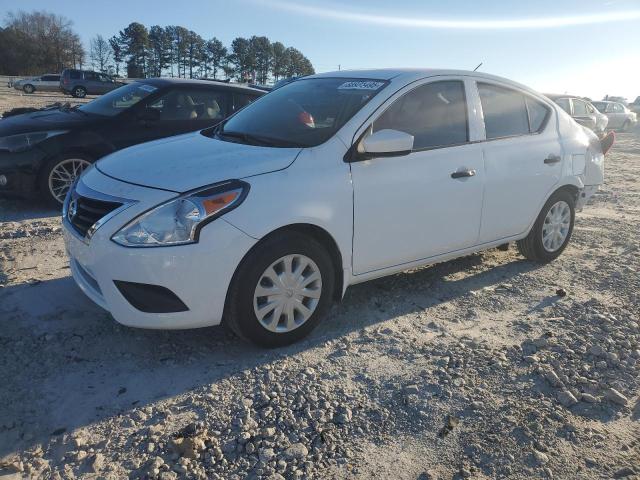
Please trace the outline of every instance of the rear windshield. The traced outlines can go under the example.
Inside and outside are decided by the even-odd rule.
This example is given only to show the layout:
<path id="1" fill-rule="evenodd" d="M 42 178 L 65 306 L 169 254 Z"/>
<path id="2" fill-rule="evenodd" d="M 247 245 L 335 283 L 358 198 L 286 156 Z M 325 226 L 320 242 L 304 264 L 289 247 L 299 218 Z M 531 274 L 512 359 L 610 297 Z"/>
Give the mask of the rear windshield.
<path id="1" fill-rule="evenodd" d="M 88 113 L 105 116 L 114 116 L 136 104 L 157 90 L 153 85 L 135 82 L 118 88 L 79 107 L 81 111 Z"/>
<path id="2" fill-rule="evenodd" d="M 382 80 L 352 78 L 310 78 L 297 80 L 262 97 L 255 102 L 247 106 L 227 121 L 214 133 L 222 140 L 279 147 L 310 147 L 319 145 L 330 138 L 358 111 L 382 89 L 389 83 Z"/>
<path id="3" fill-rule="evenodd" d="M 602 113 L 604 113 L 606 109 L 607 105 L 607 103 L 603 102 L 592 102 L 592 104 L 596 109 Z"/>

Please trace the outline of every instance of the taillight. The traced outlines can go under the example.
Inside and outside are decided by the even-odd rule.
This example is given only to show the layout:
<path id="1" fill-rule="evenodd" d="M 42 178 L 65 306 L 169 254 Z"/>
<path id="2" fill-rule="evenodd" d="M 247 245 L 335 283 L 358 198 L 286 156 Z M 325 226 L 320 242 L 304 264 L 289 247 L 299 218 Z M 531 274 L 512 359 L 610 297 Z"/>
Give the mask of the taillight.
<path id="1" fill-rule="evenodd" d="M 615 141 L 615 134 L 612 130 L 609 133 L 600 139 L 601 148 L 604 155 L 606 155 L 613 145 Z"/>

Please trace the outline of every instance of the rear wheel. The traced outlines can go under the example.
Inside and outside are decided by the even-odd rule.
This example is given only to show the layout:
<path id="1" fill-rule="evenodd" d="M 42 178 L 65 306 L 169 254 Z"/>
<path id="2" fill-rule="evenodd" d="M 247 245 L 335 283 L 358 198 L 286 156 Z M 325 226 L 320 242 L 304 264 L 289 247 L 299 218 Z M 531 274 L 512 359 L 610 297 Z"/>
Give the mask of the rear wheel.
<path id="1" fill-rule="evenodd" d="M 523 256 L 530 260 L 541 262 L 549 262 L 558 257 L 566 247 L 571 237 L 574 224 L 575 214 L 574 206 L 575 200 L 572 194 L 566 190 L 561 190 L 554 193 L 545 204 L 528 236 L 524 239 L 517 242 L 518 249 Z"/>
<path id="2" fill-rule="evenodd" d="M 90 166 L 93 160 L 85 155 L 68 154 L 56 157 L 48 162 L 41 171 L 39 178 L 39 188 L 42 198 L 49 204 L 57 207 L 61 207 L 70 188 L 83 171 Z"/>
<path id="3" fill-rule="evenodd" d="M 30 84 L 27 84 L 23 86 L 23 91 L 28 94 L 30 94 L 34 92 L 35 91 L 35 87 L 34 86 Z"/>
<path id="4" fill-rule="evenodd" d="M 72 96 L 76 98 L 82 98 L 86 97 L 87 93 L 87 89 L 81 86 L 77 86 L 73 88 L 72 92 Z"/>
<path id="5" fill-rule="evenodd" d="M 306 336 L 321 320 L 332 302 L 335 274 L 331 257 L 323 246 L 313 238 L 296 232 L 284 232 L 273 235 L 248 254 L 236 271 L 228 293 L 224 323 L 239 336 L 261 346 L 276 347 L 292 343 Z"/>

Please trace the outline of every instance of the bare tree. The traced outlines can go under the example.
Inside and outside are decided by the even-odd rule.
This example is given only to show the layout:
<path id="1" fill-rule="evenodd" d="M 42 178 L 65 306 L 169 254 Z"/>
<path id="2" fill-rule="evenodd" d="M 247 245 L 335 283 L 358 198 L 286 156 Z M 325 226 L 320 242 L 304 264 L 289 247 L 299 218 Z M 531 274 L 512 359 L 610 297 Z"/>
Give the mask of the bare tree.
<path id="1" fill-rule="evenodd" d="M 109 43 L 99 34 L 90 41 L 90 57 L 93 68 L 101 72 L 105 73 L 107 72 L 112 52 Z"/>

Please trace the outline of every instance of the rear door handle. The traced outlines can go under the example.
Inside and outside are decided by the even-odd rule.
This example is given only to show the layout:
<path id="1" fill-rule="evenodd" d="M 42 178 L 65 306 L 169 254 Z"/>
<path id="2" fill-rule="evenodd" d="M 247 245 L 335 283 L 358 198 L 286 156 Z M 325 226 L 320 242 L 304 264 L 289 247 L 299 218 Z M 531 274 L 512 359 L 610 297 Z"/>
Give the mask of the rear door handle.
<path id="1" fill-rule="evenodd" d="M 545 164 L 552 164 L 559 163 L 561 160 L 561 156 L 552 154 L 548 156 L 544 161 Z"/>
<path id="2" fill-rule="evenodd" d="M 468 170 L 461 170 L 451 173 L 451 178 L 457 179 L 458 178 L 472 177 L 476 175 L 476 171 L 474 170 L 466 169 Z"/>

